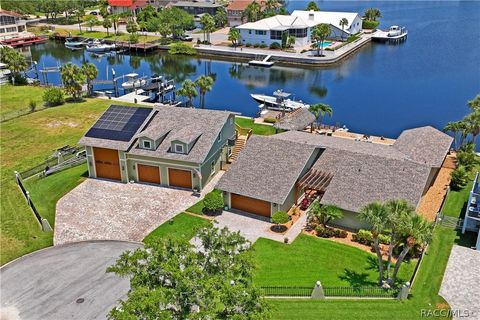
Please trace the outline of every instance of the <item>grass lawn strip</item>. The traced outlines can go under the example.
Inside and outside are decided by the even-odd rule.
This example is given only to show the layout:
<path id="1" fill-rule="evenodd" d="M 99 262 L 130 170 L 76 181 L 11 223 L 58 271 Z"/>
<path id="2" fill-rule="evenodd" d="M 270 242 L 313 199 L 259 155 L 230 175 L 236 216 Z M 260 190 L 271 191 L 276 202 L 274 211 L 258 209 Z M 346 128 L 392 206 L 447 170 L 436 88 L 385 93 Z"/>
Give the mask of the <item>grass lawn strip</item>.
<path id="1" fill-rule="evenodd" d="M 272 126 L 254 123 L 254 120 L 250 118 L 241 118 L 237 117 L 235 121 L 240 126 L 244 128 L 249 128 L 253 130 L 253 134 L 260 135 L 272 135 L 276 133 L 276 129 Z"/>

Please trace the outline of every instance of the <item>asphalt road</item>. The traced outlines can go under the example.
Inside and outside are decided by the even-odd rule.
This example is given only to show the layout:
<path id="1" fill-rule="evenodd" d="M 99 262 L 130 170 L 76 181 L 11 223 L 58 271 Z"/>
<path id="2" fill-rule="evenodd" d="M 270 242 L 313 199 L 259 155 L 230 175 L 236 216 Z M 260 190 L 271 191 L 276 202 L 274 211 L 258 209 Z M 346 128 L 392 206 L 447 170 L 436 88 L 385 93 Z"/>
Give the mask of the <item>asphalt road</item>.
<path id="1" fill-rule="evenodd" d="M 6 265 L 0 269 L 0 292 L 1 296 L 0 319 L 18 320 L 59 319 L 105 319 L 109 311 L 117 304 L 119 299 L 125 298 L 129 288 L 129 280 L 120 278 L 113 274 L 105 272 L 106 268 L 114 263 L 122 252 L 140 247 L 137 243 L 117 241 L 93 241 L 91 242 L 81 242 L 48 248 L 20 258 Z"/>

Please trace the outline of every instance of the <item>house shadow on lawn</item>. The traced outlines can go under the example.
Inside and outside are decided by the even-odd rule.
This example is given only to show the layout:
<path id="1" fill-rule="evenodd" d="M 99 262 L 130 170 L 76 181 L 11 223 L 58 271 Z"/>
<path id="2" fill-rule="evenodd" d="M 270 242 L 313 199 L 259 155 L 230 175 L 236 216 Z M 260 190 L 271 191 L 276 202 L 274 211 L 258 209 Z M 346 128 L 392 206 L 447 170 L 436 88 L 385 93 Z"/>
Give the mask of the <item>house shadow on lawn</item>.
<path id="1" fill-rule="evenodd" d="M 370 286 L 374 286 L 377 284 L 376 283 L 368 279 L 369 274 L 367 273 L 361 273 L 345 268 L 344 270 L 344 274 L 340 275 L 339 278 L 340 279 L 349 283 L 350 286 L 355 287 Z"/>

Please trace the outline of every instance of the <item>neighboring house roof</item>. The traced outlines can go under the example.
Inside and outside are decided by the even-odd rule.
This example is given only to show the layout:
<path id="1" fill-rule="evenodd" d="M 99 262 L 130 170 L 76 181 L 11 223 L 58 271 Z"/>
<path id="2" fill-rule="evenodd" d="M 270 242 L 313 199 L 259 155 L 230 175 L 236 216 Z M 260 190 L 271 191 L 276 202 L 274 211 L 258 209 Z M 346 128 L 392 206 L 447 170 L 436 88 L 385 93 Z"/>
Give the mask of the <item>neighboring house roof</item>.
<path id="1" fill-rule="evenodd" d="M 313 168 L 334 174 L 321 200 L 321 204 L 332 204 L 349 211 L 358 212 L 367 204 L 374 201 L 383 202 L 392 199 L 406 199 L 412 206 L 417 207 L 428 179 L 431 168 L 408 160 L 400 160 L 365 154 L 361 154 L 349 151 L 331 148 L 327 148 L 314 165 Z"/>
<path id="2" fill-rule="evenodd" d="M 305 21 L 298 17 L 287 15 L 277 15 L 275 16 L 259 20 L 255 22 L 249 22 L 236 27 L 238 29 L 266 30 L 286 30 L 292 28 L 304 28 L 315 25 L 313 24 L 309 25 Z"/>
<path id="3" fill-rule="evenodd" d="M 344 28 L 345 31 L 348 32 L 348 30 L 351 26 L 353 21 L 360 15 L 354 12 L 338 12 L 316 11 L 294 10 L 291 15 L 298 17 L 306 21 L 311 21 L 316 25 L 322 23 L 330 24 L 337 28 L 341 30 L 343 26 L 340 26 L 340 20 L 345 17 L 348 21 L 348 24 Z"/>
<path id="4" fill-rule="evenodd" d="M 129 154 L 138 155 L 197 163 L 203 163 L 217 139 L 217 138 L 226 122 L 233 112 L 190 108 L 172 107 L 155 107 L 155 114 L 145 129 L 137 134 L 137 137 L 144 136 L 151 137 L 158 140 L 164 133 L 168 133 L 156 150 L 151 150 L 141 149 L 135 146 L 129 150 Z M 180 139 L 184 139 L 186 143 L 191 142 L 198 138 L 188 154 L 182 154 L 171 152 L 171 142 Z"/>
<path id="5" fill-rule="evenodd" d="M 12 11 L 1 9 L 0 10 L 0 15 L 3 15 L 17 17 L 22 17 L 22 14 Z"/>
<path id="6" fill-rule="evenodd" d="M 393 147 L 407 155 L 413 160 L 417 162 L 422 163 L 436 167 L 441 167 L 445 157 L 445 155 L 449 150 L 453 141 L 453 138 L 442 132 L 430 126 L 423 127 L 416 128 L 403 131 L 394 144 Z"/>
<path id="7" fill-rule="evenodd" d="M 142 130 L 153 116 L 153 109 L 145 107 L 135 107 L 115 105 L 111 105 L 99 118 L 95 123 L 85 134 L 80 140 L 78 144 L 88 146 L 113 149 L 124 151 L 128 150 L 137 137 L 137 133 Z M 140 121 L 137 120 L 140 116 Z"/>
<path id="8" fill-rule="evenodd" d="M 315 117 L 308 109 L 304 108 L 299 108 L 294 111 L 279 119 L 274 125 L 275 129 L 288 130 L 302 130 L 315 121 Z"/>
<path id="9" fill-rule="evenodd" d="M 230 2 L 227 7 L 227 10 L 237 11 L 241 11 L 245 10 L 248 6 L 250 4 L 256 1 L 254 0 L 234 0 Z"/>
<path id="10" fill-rule="evenodd" d="M 252 136 L 249 140 L 236 161 L 227 172 L 223 175 L 218 184 L 217 188 L 224 191 L 275 203 L 283 204 L 287 198 L 292 187 L 299 178 L 302 171 L 314 152 L 316 147 L 312 145 L 300 144 L 292 141 L 288 141 L 260 136 Z"/>
<path id="11" fill-rule="evenodd" d="M 140 7 L 141 8 L 146 6 L 147 4 L 147 0 L 108 0 L 108 4 L 111 6 L 122 7 L 128 7 L 134 9 L 138 7 Z"/>
<path id="12" fill-rule="evenodd" d="M 224 6 L 222 5 L 224 4 L 207 1 L 179 1 L 175 2 L 171 2 L 170 4 L 171 6 L 182 7 L 193 7 L 212 8 L 216 8 Z"/>

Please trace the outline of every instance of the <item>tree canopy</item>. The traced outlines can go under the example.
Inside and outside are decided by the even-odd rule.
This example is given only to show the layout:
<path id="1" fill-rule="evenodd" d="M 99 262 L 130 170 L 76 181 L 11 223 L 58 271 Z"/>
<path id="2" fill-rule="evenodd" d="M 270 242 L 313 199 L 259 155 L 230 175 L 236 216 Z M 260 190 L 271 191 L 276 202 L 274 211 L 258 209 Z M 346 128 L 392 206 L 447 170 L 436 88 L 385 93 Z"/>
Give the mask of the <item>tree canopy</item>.
<path id="1" fill-rule="evenodd" d="M 237 233 L 230 232 L 227 228 L 221 229 L 209 227 L 199 231 L 198 238 L 202 249 L 198 250 L 186 241 L 163 239 L 150 242 L 143 248 L 123 253 L 116 263 L 106 270 L 124 277 L 129 277 L 131 289 L 126 300 L 120 301 L 120 306 L 112 309 L 108 317 L 112 319 L 270 319 L 270 308 L 258 289 L 252 285 L 252 276 L 254 268 L 249 242 Z"/>
<path id="2" fill-rule="evenodd" d="M 304 10 L 311 11 L 320 11 L 320 8 L 315 1 L 310 1 L 307 5 L 306 9 Z"/>

